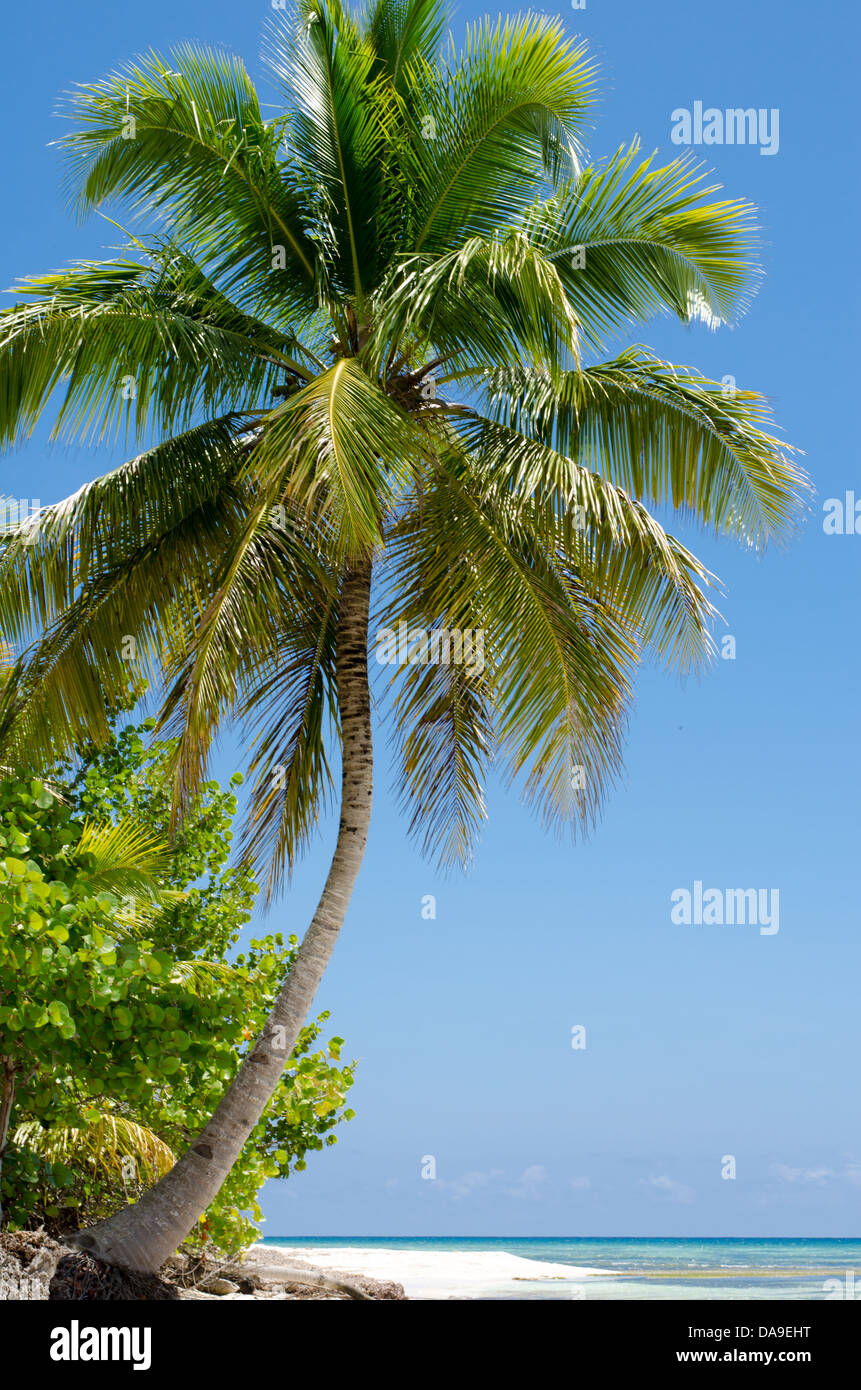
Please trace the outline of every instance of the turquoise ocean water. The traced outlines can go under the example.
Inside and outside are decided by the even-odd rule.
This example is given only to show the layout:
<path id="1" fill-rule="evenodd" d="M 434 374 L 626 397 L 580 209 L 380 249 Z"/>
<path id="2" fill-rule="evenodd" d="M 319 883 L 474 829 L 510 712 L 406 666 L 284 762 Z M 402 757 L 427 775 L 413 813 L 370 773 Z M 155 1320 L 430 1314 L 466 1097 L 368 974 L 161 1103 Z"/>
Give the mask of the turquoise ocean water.
<path id="1" fill-rule="evenodd" d="M 510 1253 L 528 1259 L 613 1271 L 610 1275 L 590 1278 L 582 1289 L 584 1300 L 796 1300 L 861 1299 L 861 1239 L 783 1239 L 567 1238 L 345 1238 L 269 1237 L 266 1244 L 314 1247 L 364 1248 L 456 1252 L 493 1251 Z M 551 1283 L 531 1285 L 525 1282 L 509 1295 L 517 1299 L 570 1299 L 572 1294 Z M 346 1254 L 343 1269 L 350 1269 Z"/>

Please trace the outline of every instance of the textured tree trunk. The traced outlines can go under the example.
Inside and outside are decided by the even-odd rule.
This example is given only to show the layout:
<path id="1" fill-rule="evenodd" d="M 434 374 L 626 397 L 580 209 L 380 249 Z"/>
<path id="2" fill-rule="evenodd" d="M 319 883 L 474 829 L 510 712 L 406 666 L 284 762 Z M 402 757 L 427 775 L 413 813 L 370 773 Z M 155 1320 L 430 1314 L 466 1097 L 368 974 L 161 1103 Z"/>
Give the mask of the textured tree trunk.
<path id="1" fill-rule="evenodd" d="M 0 1179 L 2 1179 L 3 1162 L 7 1145 L 7 1139 L 14 1101 L 16 1078 L 16 1069 L 11 1057 L 3 1056 L 0 1060 Z M 2 1222 L 2 1203 L 0 1203 L 0 1222 Z"/>
<path id="2" fill-rule="evenodd" d="M 155 1271 L 185 1238 L 219 1190 L 274 1091 L 306 1019 L 341 928 L 364 854 L 371 814 L 373 761 L 368 674 L 368 624 L 371 566 L 370 560 L 348 571 L 342 583 L 337 637 L 336 670 L 343 745 L 341 818 L 335 851 L 324 890 L 295 962 L 261 1034 L 208 1124 L 173 1168 L 135 1204 L 68 1240 L 100 1260 L 142 1271 Z"/>

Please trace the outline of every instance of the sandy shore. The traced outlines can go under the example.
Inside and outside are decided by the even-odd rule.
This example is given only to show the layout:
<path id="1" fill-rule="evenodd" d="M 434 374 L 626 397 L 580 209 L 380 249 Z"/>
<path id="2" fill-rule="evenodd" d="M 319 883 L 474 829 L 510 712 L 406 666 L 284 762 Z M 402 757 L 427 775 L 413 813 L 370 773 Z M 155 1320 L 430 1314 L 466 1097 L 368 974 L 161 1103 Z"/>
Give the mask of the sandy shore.
<path id="1" fill-rule="evenodd" d="M 4 1299 L 71 1301 L 82 1299 L 302 1300 L 306 1299 L 401 1300 L 491 1299 L 538 1296 L 561 1298 L 582 1296 L 585 1281 L 611 1271 L 531 1259 L 498 1250 L 436 1250 L 413 1248 L 351 1246 L 323 1247 L 258 1242 L 238 1262 L 192 1261 L 182 1255 L 173 1256 L 160 1277 L 117 1270 L 48 1238 L 42 1231 L 0 1235 L 0 1283 Z"/>
<path id="2" fill-rule="evenodd" d="M 287 1263 L 302 1262 L 329 1273 L 337 1271 L 400 1284 L 409 1299 L 448 1299 L 492 1297 L 501 1293 L 510 1297 L 517 1289 L 525 1293 L 529 1285 L 547 1284 L 550 1280 L 559 1287 L 561 1297 L 565 1286 L 573 1289 L 584 1280 L 609 1273 L 602 1269 L 532 1260 L 499 1251 L 441 1251 L 353 1246 L 345 1247 L 309 1247 L 269 1243 L 255 1245 L 250 1253 L 265 1252 L 262 1258 L 269 1259 L 276 1255 Z"/>
<path id="3" fill-rule="evenodd" d="M 372 1276 L 344 1261 L 323 1267 L 319 1261 L 308 1259 L 295 1253 L 293 1249 L 260 1242 L 247 1249 L 240 1265 L 226 1271 L 228 1278 L 235 1277 L 240 1272 L 249 1277 L 258 1287 L 253 1297 L 267 1297 L 274 1291 L 282 1297 L 308 1299 L 343 1298 L 347 1296 L 343 1290 L 332 1287 L 332 1280 L 340 1280 L 368 1298 L 376 1300 L 401 1300 L 407 1297 L 401 1284 L 385 1273 L 378 1277 Z M 309 1282 L 303 1282 L 290 1276 L 297 1271 L 306 1271 L 310 1277 Z M 311 1280 L 318 1276 L 326 1276 L 324 1287 L 314 1287 Z M 232 1297 L 249 1296 L 236 1293 Z"/>

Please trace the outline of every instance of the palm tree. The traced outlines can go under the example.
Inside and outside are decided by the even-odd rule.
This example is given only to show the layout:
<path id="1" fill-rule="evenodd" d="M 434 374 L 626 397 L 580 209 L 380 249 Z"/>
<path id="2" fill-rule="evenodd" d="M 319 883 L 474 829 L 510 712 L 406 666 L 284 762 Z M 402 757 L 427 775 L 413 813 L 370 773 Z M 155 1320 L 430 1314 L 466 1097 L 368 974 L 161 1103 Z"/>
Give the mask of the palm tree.
<path id="1" fill-rule="evenodd" d="M 0 754 L 41 767 L 108 733 L 108 713 L 135 668 L 163 690 L 162 724 L 180 739 L 174 770 L 177 817 L 195 794 L 215 734 L 229 720 L 246 733 L 253 779 L 243 851 L 266 869 L 269 895 L 279 892 L 334 789 L 340 751 L 340 825 L 327 882 L 297 958 L 268 1022 L 209 1124 L 175 1166 L 141 1200 L 80 1237 L 95 1256 L 140 1269 L 157 1269 L 212 1200 L 278 1081 L 333 950 L 363 858 L 372 806 L 372 739 L 368 641 L 382 626 L 406 635 L 388 691 L 411 830 L 444 865 L 469 859 L 484 812 L 483 787 L 493 758 L 552 823 L 588 830 L 618 771 L 635 667 L 648 654 L 686 670 L 712 655 L 709 574 L 649 511 L 667 505 L 751 546 L 788 538 L 800 514 L 806 480 L 770 428 L 762 396 L 727 389 L 636 346 L 607 356 L 612 338 L 659 311 L 715 326 L 739 316 L 755 283 L 752 207 L 715 194 L 686 158 L 660 168 L 632 147 L 590 164 L 580 144 L 596 86 L 592 63 L 557 21 L 531 14 L 471 28 L 462 54 L 441 52 L 448 21 L 443 0 L 377 0 L 360 20 L 334 0 L 301 0 L 268 23 L 265 55 L 282 104 L 269 118 L 240 60 L 193 46 L 142 58 L 70 97 L 71 132 L 64 139 L 70 193 L 81 211 L 118 199 L 150 220 L 116 257 L 29 280 L 0 323 L 0 432 L 7 443 L 24 435 L 51 404 L 60 430 L 84 439 L 133 430 L 145 452 L 14 530 L 0 551 L 0 632 L 18 656 L 0 704 Z M 463 632 L 486 639 L 481 662 L 451 660 Z"/>

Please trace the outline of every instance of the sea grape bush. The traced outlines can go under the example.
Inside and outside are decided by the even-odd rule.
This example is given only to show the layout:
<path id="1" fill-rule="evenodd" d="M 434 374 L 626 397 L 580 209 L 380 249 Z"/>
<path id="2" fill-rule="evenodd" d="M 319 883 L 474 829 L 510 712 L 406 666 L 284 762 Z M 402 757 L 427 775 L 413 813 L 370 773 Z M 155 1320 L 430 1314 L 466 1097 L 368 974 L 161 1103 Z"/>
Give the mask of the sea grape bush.
<path id="1" fill-rule="evenodd" d="M 0 783 L 0 1062 L 7 1130 L 0 1183 L 4 1223 L 14 1227 L 43 1222 L 61 1231 L 108 1213 L 153 1182 L 208 1118 L 238 1068 L 244 1048 L 260 1028 L 296 952 L 296 938 L 276 934 L 253 940 L 237 955 L 240 933 L 250 919 L 257 889 L 248 867 L 228 865 L 237 783 L 206 782 L 174 840 L 158 862 L 158 888 L 166 897 L 141 920 L 129 919 L 127 887 L 88 851 L 87 825 L 133 825 L 167 845 L 171 802 L 164 774 L 174 745 L 149 741 L 152 724 L 126 727 L 57 786 L 10 777 Z M 314 1051 L 326 1013 L 304 1030 L 271 1103 L 246 1144 L 242 1157 L 191 1238 L 234 1251 L 254 1238 L 261 1213 L 256 1197 L 264 1181 L 304 1167 L 308 1151 L 336 1142 L 333 1127 L 353 1113 L 343 1107 L 354 1069 L 340 1065 L 340 1038 Z"/>

